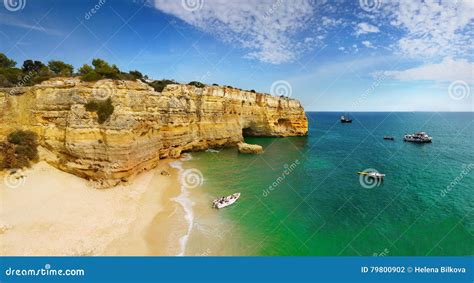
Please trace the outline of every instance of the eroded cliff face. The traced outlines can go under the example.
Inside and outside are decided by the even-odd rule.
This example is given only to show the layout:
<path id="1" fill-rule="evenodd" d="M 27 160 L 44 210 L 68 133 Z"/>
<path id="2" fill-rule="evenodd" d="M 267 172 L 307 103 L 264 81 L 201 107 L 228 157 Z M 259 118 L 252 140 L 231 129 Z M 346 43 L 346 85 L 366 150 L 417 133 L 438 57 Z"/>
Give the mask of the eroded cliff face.
<path id="1" fill-rule="evenodd" d="M 302 136 L 307 134 L 308 123 L 303 109 L 297 100 L 217 86 L 210 86 L 202 88 L 186 85 L 169 85 L 161 92 L 156 92 L 146 84 L 139 81 L 122 81 L 104 80 L 94 83 L 83 82 L 76 78 L 55 78 L 32 87 L 0 89 L 0 137 L 2 141 L 8 133 L 15 129 L 32 130 L 39 134 L 41 147 L 49 154 L 43 154 L 49 163 L 63 170 L 97 182 L 98 186 L 106 187 L 127 181 L 141 171 L 153 168 L 161 158 L 177 157 L 184 151 L 195 151 L 209 148 L 234 146 L 243 139 L 243 135 L 256 136 Z M 111 97 L 115 109 L 110 118 L 103 124 L 97 123 L 97 114 L 86 111 L 84 104 L 94 99 L 103 99 Z"/>

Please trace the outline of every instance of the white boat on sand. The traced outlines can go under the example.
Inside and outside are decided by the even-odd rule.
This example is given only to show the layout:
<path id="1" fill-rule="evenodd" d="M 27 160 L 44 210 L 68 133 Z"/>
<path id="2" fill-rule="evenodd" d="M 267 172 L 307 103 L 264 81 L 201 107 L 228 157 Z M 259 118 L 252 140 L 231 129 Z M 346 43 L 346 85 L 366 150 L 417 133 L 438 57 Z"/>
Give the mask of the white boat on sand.
<path id="1" fill-rule="evenodd" d="M 213 201 L 213 208 L 217 208 L 218 209 L 226 207 L 233 204 L 234 203 L 239 199 L 240 195 L 240 193 L 235 193 L 231 195 L 226 197 L 222 197 L 217 199 Z"/>

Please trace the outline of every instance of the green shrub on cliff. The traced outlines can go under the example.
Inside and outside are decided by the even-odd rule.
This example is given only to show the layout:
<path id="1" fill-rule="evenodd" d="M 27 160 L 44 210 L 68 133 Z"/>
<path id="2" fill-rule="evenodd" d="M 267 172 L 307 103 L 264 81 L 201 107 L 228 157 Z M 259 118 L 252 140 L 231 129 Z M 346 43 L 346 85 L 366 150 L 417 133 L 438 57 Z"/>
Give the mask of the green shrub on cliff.
<path id="1" fill-rule="evenodd" d="M 26 131 L 18 130 L 13 132 L 8 135 L 7 140 L 10 143 L 18 145 L 35 145 L 37 140 L 37 136 L 34 132 L 30 131 Z"/>
<path id="2" fill-rule="evenodd" d="M 0 87 L 12 87 L 19 84 L 20 80 L 21 79 L 23 74 L 21 69 L 15 68 L 0 68 Z"/>
<path id="3" fill-rule="evenodd" d="M 16 66 L 16 62 L 13 60 L 7 57 L 5 54 L 1 53 L 0 54 L 0 68 L 14 68 Z"/>
<path id="4" fill-rule="evenodd" d="M 54 77 L 54 73 L 49 69 L 50 68 L 41 62 L 42 61 L 25 60 L 22 67 L 23 74 L 20 80 L 19 86 L 29 86 L 33 85 L 38 84 L 53 77 Z"/>
<path id="5" fill-rule="evenodd" d="M 16 63 L 14 60 L 10 59 L 4 54 L 0 52 L 0 87 L 18 87 L 29 86 L 37 84 L 54 76 L 54 73 L 44 64 L 40 61 L 34 61 L 29 59 L 24 61 L 21 69 L 15 67 Z"/>
<path id="6" fill-rule="evenodd" d="M 37 136 L 34 132 L 18 130 L 8 134 L 7 141 L 0 144 L 0 149 L 3 157 L 0 164 L 1 169 L 12 169 L 16 168 L 29 167 L 31 162 L 38 160 L 38 153 L 37 148 L 38 144 L 37 140 Z"/>
<path id="7" fill-rule="evenodd" d="M 15 68 L 16 64 L 17 63 L 13 60 L 9 58 L 4 54 L 0 52 L 0 87 L 11 87 L 17 85 L 20 80 L 22 76 L 22 71 L 21 69 Z"/>
<path id="8" fill-rule="evenodd" d="M 79 76 L 80 75 L 84 75 L 89 73 L 95 70 L 91 67 L 91 66 L 87 64 L 82 64 L 84 65 L 80 67 L 78 71 Z"/>
<path id="9" fill-rule="evenodd" d="M 109 98 L 103 101 L 97 100 L 95 100 L 91 101 L 86 104 L 85 105 L 85 109 L 90 112 L 94 112 L 97 113 L 98 117 L 98 124 L 102 124 L 109 119 L 109 117 L 113 114 L 114 110 L 114 105 L 113 107 L 111 98 Z"/>
<path id="10" fill-rule="evenodd" d="M 191 82 L 187 84 L 190 85 L 200 88 L 206 87 L 204 86 L 206 85 L 202 83 L 197 81 L 191 81 Z"/>
<path id="11" fill-rule="evenodd" d="M 19 168 L 18 165 L 18 160 L 15 153 L 15 146 L 12 144 L 6 142 L 2 142 L 0 145 L 1 154 L 0 155 L 0 170 L 7 169 Z"/>
<path id="12" fill-rule="evenodd" d="M 133 79 L 140 79 L 140 80 L 144 78 L 143 74 L 140 72 L 136 70 L 132 71 L 130 71 L 129 74 Z"/>
<path id="13" fill-rule="evenodd" d="M 91 81 L 97 81 L 103 78 L 102 77 L 102 76 L 97 73 L 93 70 L 92 71 L 83 75 L 82 75 L 81 79 L 84 81 L 90 82 Z"/>
<path id="14" fill-rule="evenodd" d="M 103 79 L 128 80 L 133 80 L 142 79 L 146 77 L 138 71 L 122 72 L 115 64 L 111 65 L 107 62 L 101 59 L 95 58 L 92 62 L 92 66 L 85 64 L 77 71 L 83 81 L 97 81 Z"/>
<path id="15" fill-rule="evenodd" d="M 61 61 L 57 61 L 53 60 L 48 62 L 48 66 L 49 68 L 55 75 L 60 76 L 68 77 L 72 76 L 73 72 L 73 66 L 69 64 L 67 64 Z"/>
<path id="16" fill-rule="evenodd" d="M 37 72 L 46 67 L 41 61 L 35 61 L 28 59 L 23 62 L 22 69 L 24 73 L 33 72 Z"/>
<path id="17" fill-rule="evenodd" d="M 147 82 L 150 86 L 154 88 L 154 90 L 158 92 L 162 92 L 165 87 L 169 84 L 177 84 L 177 82 L 173 80 L 170 80 L 164 79 L 162 80 L 156 80 L 151 82 Z"/>
<path id="18" fill-rule="evenodd" d="M 92 64 L 94 67 L 95 72 L 99 74 L 100 76 L 104 78 L 115 79 L 119 79 L 120 75 L 120 71 L 118 67 L 115 65 L 110 66 L 107 62 L 101 59 L 95 58 L 97 59 L 93 59 Z"/>

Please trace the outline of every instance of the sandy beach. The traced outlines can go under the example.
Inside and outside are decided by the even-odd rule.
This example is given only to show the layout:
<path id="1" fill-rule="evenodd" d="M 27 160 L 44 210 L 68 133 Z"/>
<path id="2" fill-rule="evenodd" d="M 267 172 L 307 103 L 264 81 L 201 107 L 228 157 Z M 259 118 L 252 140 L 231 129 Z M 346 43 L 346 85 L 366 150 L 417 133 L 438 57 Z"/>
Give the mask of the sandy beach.
<path id="1" fill-rule="evenodd" d="M 6 181 L 5 174 L 1 175 L 0 190 L 0 255 L 176 255 L 182 252 L 179 239 L 187 233 L 188 227 L 184 217 L 184 211 L 181 205 L 174 200 L 180 193 L 180 188 L 177 170 L 169 166 L 170 161 L 164 160 L 155 169 L 141 174 L 129 185 L 99 190 L 91 187 L 85 180 L 52 167 L 45 162 L 41 162 L 26 170 L 24 179 L 14 187 Z M 170 172 L 170 175 L 161 175 L 162 171 Z"/>

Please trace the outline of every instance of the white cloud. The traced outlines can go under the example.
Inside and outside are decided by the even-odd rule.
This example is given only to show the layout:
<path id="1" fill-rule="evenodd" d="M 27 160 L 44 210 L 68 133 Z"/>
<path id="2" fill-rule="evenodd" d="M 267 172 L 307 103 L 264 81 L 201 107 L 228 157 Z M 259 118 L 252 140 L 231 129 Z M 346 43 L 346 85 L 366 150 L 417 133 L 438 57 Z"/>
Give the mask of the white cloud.
<path id="1" fill-rule="evenodd" d="M 383 4 L 384 13 L 380 13 L 382 17 L 389 17 L 391 25 L 399 28 L 406 33 L 399 39 L 398 44 L 399 51 L 403 54 L 412 57 L 418 57 L 431 58 L 439 56 L 462 56 L 468 54 L 473 50 L 472 38 L 474 29 L 474 0 L 440 1 L 428 0 L 424 1 L 418 0 L 411 0 L 409 1 L 389 1 Z"/>
<path id="2" fill-rule="evenodd" d="M 359 49 L 357 45 L 355 44 L 353 44 L 352 47 L 352 49 L 354 53 L 358 53 L 359 51 Z"/>
<path id="3" fill-rule="evenodd" d="M 321 22 L 324 27 L 333 27 L 342 24 L 342 19 L 338 19 L 338 20 L 325 16 L 324 15 L 321 19 Z"/>
<path id="4" fill-rule="evenodd" d="M 358 36 L 362 34 L 375 33 L 381 32 L 380 31 L 378 27 L 377 27 L 364 22 L 362 22 L 357 25 L 355 33 L 357 37 Z"/>
<path id="5" fill-rule="evenodd" d="M 189 24 L 217 37 L 225 42 L 234 44 L 251 50 L 246 56 L 267 63 L 278 64 L 293 61 L 299 53 L 309 48 L 312 43 L 302 39 L 298 41 L 297 34 L 307 28 L 314 12 L 313 2 L 309 0 L 281 1 L 266 0 L 256 1 L 195 0 L 203 5 L 198 9 L 185 9 L 183 4 L 189 1 L 169 0 L 154 0 L 155 7 L 163 12 L 177 17 Z M 337 23 L 327 17 L 326 24 L 332 25 Z"/>
<path id="6" fill-rule="evenodd" d="M 367 41 L 363 41 L 361 42 L 362 44 L 363 45 L 368 48 L 376 49 L 371 42 L 366 40 Z"/>
<path id="7" fill-rule="evenodd" d="M 474 83 L 474 63 L 468 62 L 467 60 L 463 59 L 456 60 L 446 56 L 440 63 L 434 64 L 428 64 L 413 68 L 401 71 L 386 71 L 382 73 L 386 76 L 405 81 L 418 81 L 422 80 L 443 82 L 450 81 L 462 80 L 468 83 Z"/>

